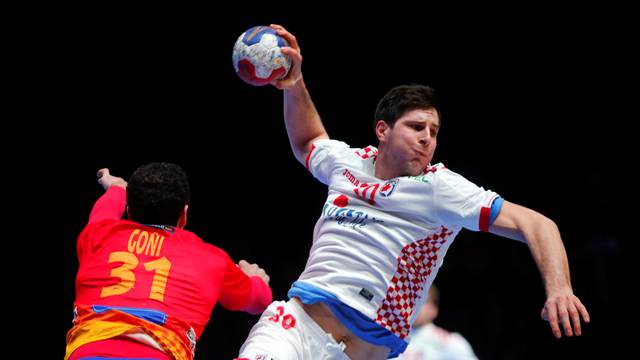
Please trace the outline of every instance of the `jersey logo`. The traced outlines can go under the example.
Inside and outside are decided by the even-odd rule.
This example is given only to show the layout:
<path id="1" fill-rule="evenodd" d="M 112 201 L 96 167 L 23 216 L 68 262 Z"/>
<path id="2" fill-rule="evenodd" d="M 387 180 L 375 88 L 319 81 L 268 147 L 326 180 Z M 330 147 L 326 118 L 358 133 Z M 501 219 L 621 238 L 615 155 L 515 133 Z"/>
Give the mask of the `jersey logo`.
<path id="1" fill-rule="evenodd" d="M 413 180 L 425 183 L 429 183 L 430 181 L 428 177 L 428 175 L 421 175 L 419 176 L 409 176 L 406 178 Z"/>
<path id="2" fill-rule="evenodd" d="M 353 189 L 354 193 L 360 198 L 367 201 L 369 204 L 374 205 L 375 203 L 375 196 L 377 192 L 380 187 L 380 184 L 372 184 L 372 185 L 365 183 L 360 183 L 359 187 Z"/>
<path id="3" fill-rule="evenodd" d="M 355 177 L 348 169 L 343 169 L 342 175 L 354 186 L 353 190 L 356 196 L 368 202 L 369 204 L 374 205 L 375 203 L 375 196 L 380 187 L 380 184 L 370 184 L 362 182 Z"/>
<path id="4" fill-rule="evenodd" d="M 173 226 L 165 225 L 147 224 L 143 224 L 143 225 L 160 229 L 167 232 L 174 233 L 175 231 L 175 227 Z"/>
<path id="5" fill-rule="evenodd" d="M 368 290 L 366 288 L 362 288 L 359 293 L 362 296 L 369 301 L 373 298 L 373 294 Z"/>
<path id="6" fill-rule="evenodd" d="M 387 181 L 382 187 L 379 192 L 382 197 L 388 197 L 392 194 L 396 187 L 398 183 L 398 179 L 394 179 Z"/>

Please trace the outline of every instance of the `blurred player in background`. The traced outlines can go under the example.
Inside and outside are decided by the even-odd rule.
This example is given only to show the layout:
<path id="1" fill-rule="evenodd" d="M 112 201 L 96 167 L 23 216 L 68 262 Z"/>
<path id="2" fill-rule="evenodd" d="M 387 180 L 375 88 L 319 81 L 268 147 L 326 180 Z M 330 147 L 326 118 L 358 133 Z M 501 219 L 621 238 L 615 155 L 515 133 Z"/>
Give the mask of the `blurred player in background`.
<path id="1" fill-rule="evenodd" d="M 440 294 L 436 286 L 432 284 L 428 292 L 428 298 L 420 310 L 413 324 L 413 329 L 409 339 L 409 344 L 405 352 L 397 359 L 402 360 L 478 360 L 472 348 L 468 341 L 461 334 L 454 332 L 450 332 L 434 324 L 433 321 L 437 318 L 439 311 Z"/>

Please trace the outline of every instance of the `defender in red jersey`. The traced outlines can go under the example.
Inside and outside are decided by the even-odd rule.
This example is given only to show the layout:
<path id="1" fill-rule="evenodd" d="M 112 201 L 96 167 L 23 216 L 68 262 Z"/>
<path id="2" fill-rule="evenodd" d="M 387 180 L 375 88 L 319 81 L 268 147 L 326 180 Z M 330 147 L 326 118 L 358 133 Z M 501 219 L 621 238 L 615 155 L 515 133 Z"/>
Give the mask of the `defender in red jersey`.
<path id="1" fill-rule="evenodd" d="M 269 277 L 261 267 L 242 260 L 236 265 L 224 251 L 205 242 L 196 235 L 185 230 L 189 198 L 189 186 L 186 174 L 178 165 L 167 163 L 152 163 L 136 169 L 128 182 L 110 174 L 108 169 L 100 169 L 97 175 L 106 192 L 94 205 L 87 225 L 78 238 L 77 247 L 79 266 L 76 282 L 76 292 L 74 326 L 68 333 L 65 359 L 81 359 L 99 356 L 156 359 L 193 359 L 196 342 L 209 320 L 214 305 L 219 302 L 224 308 L 259 314 L 272 302 L 272 293 L 268 285 Z M 121 220 L 126 208 L 130 220 Z"/>

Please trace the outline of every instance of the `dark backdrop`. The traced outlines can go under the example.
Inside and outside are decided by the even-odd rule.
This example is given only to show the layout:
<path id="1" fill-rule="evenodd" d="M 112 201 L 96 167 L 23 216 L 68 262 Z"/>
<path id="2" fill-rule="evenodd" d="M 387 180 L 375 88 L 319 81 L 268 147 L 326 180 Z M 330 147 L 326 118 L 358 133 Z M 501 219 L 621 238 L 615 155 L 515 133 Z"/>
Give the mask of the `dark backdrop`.
<path id="1" fill-rule="evenodd" d="M 275 87 L 251 87 L 236 77 L 231 64 L 231 49 L 238 35 L 251 26 L 279 22 L 298 37 L 304 58 L 303 69 L 308 87 L 330 135 L 356 146 L 375 145 L 371 119 L 378 99 L 392 86 L 407 83 L 427 83 L 435 88 L 443 102 L 442 130 L 435 159 L 480 185 L 500 193 L 505 199 L 536 209 L 558 222 L 570 260 L 574 290 L 590 310 L 592 321 L 581 338 L 556 340 L 539 316 L 545 297 L 538 272 L 525 245 L 488 234 L 462 231 L 450 251 L 436 281 L 442 292 L 441 314 L 435 323 L 466 336 L 481 359 L 589 358 L 598 353 L 623 351 L 619 328 L 626 313 L 623 291 L 629 264 L 622 262 L 625 240 L 621 212 L 627 181 L 621 167 L 628 152 L 621 125 L 631 118 L 622 105 L 632 97 L 623 90 L 630 62 L 629 24 L 622 13 L 611 13 L 525 9 L 467 9 L 463 12 L 445 14 L 436 9 L 393 8 L 369 13 L 322 8 L 326 15 L 306 10 L 296 15 L 248 15 L 243 11 L 191 10 L 129 13 L 118 10 L 111 16 L 92 10 L 80 16 L 66 16 L 41 37 L 49 61 L 44 70 L 47 112 L 56 117 L 55 128 L 63 134 L 50 140 L 60 184 L 53 218 L 61 217 L 50 238 L 57 248 L 62 275 L 56 285 L 60 290 L 54 353 L 62 357 L 65 333 L 71 325 L 76 266 L 75 241 L 102 190 L 95 180 L 96 169 L 109 166 L 113 174 L 128 177 L 137 166 L 154 160 L 180 163 L 190 175 L 192 195 L 188 228 L 237 259 L 245 258 L 264 267 L 271 276 L 275 299 L 282 299 L 305 265 L 314 225 L 326 195 L 325 187 L 313 179 L 291 154 L 282 119 L 282 95 Z M 228 312 L 216 306 L 211 321 L 198 343 L 197 359 L 233 359 L 257 316 Z"/>

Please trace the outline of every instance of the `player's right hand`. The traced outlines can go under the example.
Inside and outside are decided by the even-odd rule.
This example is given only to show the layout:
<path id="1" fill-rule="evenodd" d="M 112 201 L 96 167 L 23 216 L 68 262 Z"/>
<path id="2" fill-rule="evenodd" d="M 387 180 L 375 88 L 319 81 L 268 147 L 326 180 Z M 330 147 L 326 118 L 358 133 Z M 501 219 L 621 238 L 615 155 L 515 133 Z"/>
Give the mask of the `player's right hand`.
<path id="1" fill-rule="evenodd" d="M 271 84 L 281 90 L 288 89 L 292 87 L 302 78 L 301 67 L 302 58 L 300 49 L 296 37 L 293 35 L 280 25 L 275 24 L 271 24 L 270 27 L 275 30 L 277 34 L 285 39 L 289 44 L 289 46 L 281 47 L 281 53 L 290 57 L 292 61 L 291 67 L 286 77 L 278 80 L 274 80 Z"/>

